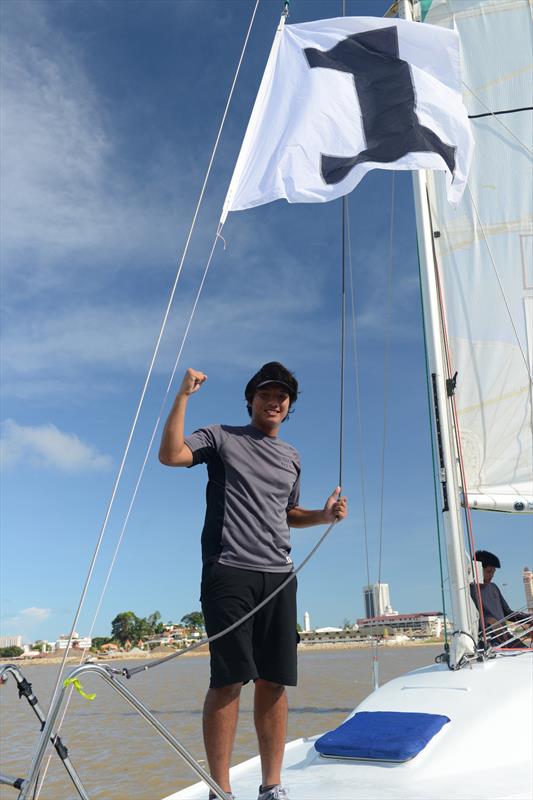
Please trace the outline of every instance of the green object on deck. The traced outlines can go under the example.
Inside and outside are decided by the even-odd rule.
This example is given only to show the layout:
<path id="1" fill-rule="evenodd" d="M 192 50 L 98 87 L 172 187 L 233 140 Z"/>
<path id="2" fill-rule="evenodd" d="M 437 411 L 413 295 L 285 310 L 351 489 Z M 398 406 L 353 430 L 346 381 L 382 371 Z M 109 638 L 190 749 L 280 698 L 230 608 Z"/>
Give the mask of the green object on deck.
<path id="1" fill-rule="evenodd" d="M 67 678 L 64 682 L 64 686 L 67 687 L 71 684 L 75 690 L 84 698 L 91 701 L 95 699 L 96 695 L 95 693 L 88 694 L 84 691 L 81 683 L 78 678 Z"/>

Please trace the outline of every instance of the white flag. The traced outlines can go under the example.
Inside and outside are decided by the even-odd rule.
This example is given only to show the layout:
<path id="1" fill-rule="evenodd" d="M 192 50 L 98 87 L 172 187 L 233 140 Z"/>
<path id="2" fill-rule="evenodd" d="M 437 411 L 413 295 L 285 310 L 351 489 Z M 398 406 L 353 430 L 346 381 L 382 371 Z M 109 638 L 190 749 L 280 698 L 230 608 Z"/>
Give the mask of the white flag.
<path id="1" fill-rule="evenodd" d="M 461 93 L 459 39 L 455 32 L 435 26 L 399 20 L 346 17 L 287 26 L 277 32 L 224 204 L 222 223 L 230 210 L 241 210 L 285 197 L 290 202 L 324 202 L 348 194 L 371 168 L 447 170 L 449 201 L 458 202 L 464 190 L 473 148 L 473 140 Z"/>

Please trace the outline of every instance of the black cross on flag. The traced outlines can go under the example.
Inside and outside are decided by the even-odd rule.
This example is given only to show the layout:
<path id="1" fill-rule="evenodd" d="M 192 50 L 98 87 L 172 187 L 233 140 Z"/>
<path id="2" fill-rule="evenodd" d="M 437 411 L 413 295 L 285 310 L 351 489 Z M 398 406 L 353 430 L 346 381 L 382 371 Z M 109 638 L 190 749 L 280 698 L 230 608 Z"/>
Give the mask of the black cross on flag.
<path id="1" fill-rule="evenodd" d="M 318 67 L 346 72 L 352 75 L 358 97 L 366 146 L 365 150 L 352 157 L 333 156 L 325 154 L 321 155 L 321 172 L 326 183 L 333 184 L 340 182 L 357 164 L 367 162 L 392 163 L 411 152 L 432 152 L 440 154 L 452 175 L 455 167 L 455 147 L 442 142 L 432 130 L 421 125 L 415 113 L 415 94 L 408 63 L 399 58 L 397 27 L 392 26 L 352 35 L 342 40 L 326 53 L 310 47 L 305 52 L 310 68 Z"/>
<path id="2" fill-rule="evenodd" d="M 348 17 L 287 26 L 277 32 L 224 204 L 222 223 L 230 210 L 244 209 L 285 197 L 289 202 L 324 202 L 350 193 L 370 169 L 439 170 L 447 172 L 448 199 L 455 204 L 462 196 L 472 155 L 473 141 L 466 109 L 463 104 L 459 68 L 459 38 L 453 30 L 400 20 Z"/>

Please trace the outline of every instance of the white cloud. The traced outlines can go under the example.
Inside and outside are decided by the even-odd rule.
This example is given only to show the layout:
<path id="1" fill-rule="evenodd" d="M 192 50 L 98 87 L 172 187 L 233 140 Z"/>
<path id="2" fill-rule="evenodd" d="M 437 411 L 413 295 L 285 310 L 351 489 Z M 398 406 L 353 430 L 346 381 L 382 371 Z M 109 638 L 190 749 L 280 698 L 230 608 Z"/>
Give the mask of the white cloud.
<path id="1" fill-rule="evenodd" d="M 110 456 L 101 454 L 93 447 L 81 441 L 75 434 L 62 432 L 54 425 L 50 423 L 42 426 L 21 426 L 13 420 L 6 420 L 2 425 L 2 438 L 0 442 L 2 463 L 7 467 L 22 463 L 27 463 L 40 467 L 52 467 L 67 472 L 96 471 L 109 469 L 113 463 Z"/>
<path id="2" fill-rule="evenodd" d="M 175 235 L 178 210 L 169 203 L 168 190 L 172 183 L 172 171 L 158 152 L 145 166 L 142 185 L 136 186 L 125 168 L 124 159 L 114 135 L 110 110 L 91 82 L 83 60 L 83 48 L 73 46 L 59 28 L 48 20 L 46 5 L 20 1 L 6 7 L 2 38 L 2 111 L 1 120 L 2 152 L 2 263 L 8 288 L 21 296 L 37 294 L 44 288 L 62 287 L 78 280 L 83 270 L 86 285 L 92 280 L 103 282 L 109 279 L 109 264 L 120 258 L 122 264 L 142 247 L 152 258 L 171 245 Z"/>
<path id="3" fill-rule="evenodd" d="M 5 618 L 4 623 L 6 626 L 12 629 L 20 628 L 24 627 L 25 629 L 33 625 L 44 621 L 49 618 L 52 612 L 50 608 L 30 607 L 17 611 L 13 616 Z"/>
<path id="4" fill-rule="evenodd" d="M 221 367 L 237 363 L 248 366 L 278 347 L 289 350 L 293 342 L 295 352 L 313 357 L 329 345 L 337 330 L 336 324 L 321 330 L 315 320 L 324 302 L 323 286 L 327 278 L 280 247 L 276 256 L 271 256 L 270 233 L 265 227 L 253 233 L 245 228 L 231 233 L 226 253 L 219 247 L 204 289 L 187 345 L 187 357 L 193 357 L 205 365 L 214 363 Z M 76 305 L 65 304 L 25 316 L 10 314 L 4 330 L 4 393 L 16 397 L 53 396 L 73 397 L 85 391 L 89 382 L 91 393 L 106 393 L 119 386 L 124 378 L 136 374 L 140 382 L 149 361 L 163 315 L 164 298 L 137 297 L 113 303 L 103 300 Z M 201 279 L 198 268 L 193 277 L 189 271 L 180 283 L 156 371 L 165 375 L 170 372 Z"/>
<path id="5" fill-rule="evenodd" d="M 24 6 L 33 24 L 29 36 L 26 23 L 25 37 L 19 36 L 12 19 L 12 36 L 4 37 L 3 96 L 3 172 L 4 222 L 8 246 L 40 244 L 57 249 L 58 245 L 73 244 L 85 238 L 93 225 L 100 227 L 101 222 L 97 196 L 103 173 L 104 160 L 110 148 L 95 98 L 82 72 L 63 41 L 48 27 L 36 3 Z"/>
<path id="6" fill-rule="evenodd" d="M 42 623 L 51 617 L 52 613 L 52 609 L 39 607 L 29 607 L 20 610 L 10 617 L 5 617 L 2 622 L 2 632 L 6 635 L 22 635 L 25 641 L 33 640 L 35 631 L 38 631 Z"/>
<path id="7" fill-rule="evenodd" d="M 45 620 L 49 618 L 51 614 L 51 609 L 47 608 L 34 607 L 30 607 L 21 610 L 10 620 L 11 622 L 15 619 L 19 621 L 32 622 L 37 622 Z"/>
<path id="8" fill-rule="evenodd" d="M 142 179 L 126 172 L 124 153 L 120 152 L 107 99 L 98 94 L 85 67 L 83 48 L 73 46 L 47 16 L 46 5 L 20 2 L 10 5 L 4 30 L 3 105 L 3 210 L 5 292 L 3 389 L 7 397 L 74 397 L 90 386 L 92 392 L 115 392 L 127 374 L 143 374 L 157 334 L 167 294 L 158 273 L 151 285 L 148 270 L 164 265 L 171 283 L 171 254 L 182 237 L 174 220 L 191 216 L 191 199 L 182 192 L 186 215 L 177 213 L 177 185 L 183 173 L 192 184 L 199 164 L 182 145 L 178 156 L 161 143 L 143 166 Z M 324 313 L 331 290 L 331 263 L 305 262 L 295 255 L 284 232 L 246 212 L 246 222 L 228 224 L 228 252 L 218 249 L 186 350 L 199 363 L 252 365 L 282 344 L 285 352 L 297 354 L 299 360 L 316 357 L 335 345 L 338 311 Z M 184 273 L 185 292 L 181 283 L 157 371 L 169 372 L 198 281 L 206 242 L 214 235 L 200 223 Z M 375 278 L 375 302 L 359 309 L 361 329 L 371 336 L 381 337 L 383 282 Z M 306 235 L 317 241 L 317 252 L 324 256 L 323 235 L 311 225 Z M 201 219 L 212 217 L 212 195 L 207 198 L 208 210 Z M 224 283 L 217 277 L 224 270 Z"/>

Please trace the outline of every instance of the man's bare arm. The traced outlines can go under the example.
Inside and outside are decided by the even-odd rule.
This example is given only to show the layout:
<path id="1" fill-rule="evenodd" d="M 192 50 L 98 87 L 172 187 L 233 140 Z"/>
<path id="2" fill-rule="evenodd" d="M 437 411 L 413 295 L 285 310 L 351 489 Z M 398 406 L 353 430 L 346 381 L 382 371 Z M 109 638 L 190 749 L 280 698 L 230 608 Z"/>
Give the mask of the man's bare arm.
<path id="1" fill-rule="evenodd" d="M 163 431 L 159 453 L 159 459 L 162 464 L 174 467 L 182 467 L 191 466 L 194 458 L 190 449 L 185 443 L 184 429 L 186 409 L 190 395 L 198 391 L 207 378 L 206 374 L 192 369 L 188 369 L 183 379 Z"/>
<path id="2" fill-rule="evenodd" d="M 323 524 L 328 524 L 336 520 L 344 519 L 348 513 L 346 497 L 340 497 L 340 487 L 337 487 L 331 495 L 329 496 L 323 509 L 314 510 L 310 510 L 297 506 L 291 509 L 287 513 L 287 521 L 289 526 L 293 528 L 303 528 Z"/>

